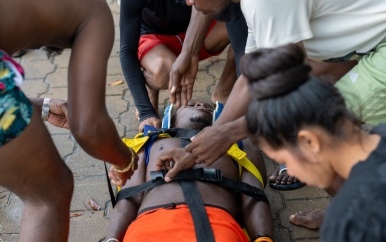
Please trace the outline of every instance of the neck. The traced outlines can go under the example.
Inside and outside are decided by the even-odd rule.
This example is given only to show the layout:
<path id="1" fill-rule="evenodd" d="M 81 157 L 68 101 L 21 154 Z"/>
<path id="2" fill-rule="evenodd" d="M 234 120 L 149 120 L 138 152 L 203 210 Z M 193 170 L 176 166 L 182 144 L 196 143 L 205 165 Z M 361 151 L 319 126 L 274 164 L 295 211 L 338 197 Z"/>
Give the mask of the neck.
<path id="1" fill-rule="evenodd" d="M 345 141 L 335 146 L 330 155 L 332 158 L 331 164 L 339 175 L 345 179 L 347 179 L 349 176 L 353 167 L 360 162 L 363 162 L 367 160 L 371 154 L 377 147 L 380 141 L 381 137 L 377 134 L 368 134 L 358 128 L 358 130 L 353 131 L 353 134 L 348 138 L 349 142 Z"/>

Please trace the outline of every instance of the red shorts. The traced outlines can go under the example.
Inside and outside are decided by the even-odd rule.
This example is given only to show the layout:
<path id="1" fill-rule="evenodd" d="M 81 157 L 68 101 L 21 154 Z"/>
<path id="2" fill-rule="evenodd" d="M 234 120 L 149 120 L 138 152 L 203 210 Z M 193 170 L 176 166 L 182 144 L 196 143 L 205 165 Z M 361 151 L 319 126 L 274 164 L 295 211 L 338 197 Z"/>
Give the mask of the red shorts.
<path id="1" fill-rule="evenodd" d="M 187 242 L 197 242 L 193 220 L 187 205 L 179 205 L 175 208 L 159 208 L 147 211 L 139 215 L 137 219 L 131 224 L 126 232 L 123 242 L 168 242 L 172 241 Z M 232 216 L 223 209 L 214 207 L 206 206 L 206 211 L 209 218 L 216 242 L 249 242 L 249 241 L 242 229 Z"/>
<path id="2" fill-rule="evenodd" d="M 138 49 L 138 59 L 141 61 L 144 56 L 152 49 L 156 46 L 163 44 L 167 47 L 177 56 L 181 53 L 183 43 L 186 33 L 181 33 L 177 35 L 169 35 L 149 34 L 143 35 L 140 37 Z M 200 49 L 199 58 L 201 61 L 210 57 L 219 55 L 222 51 L 217 52 L 219 53 L 210 53 L 206 50 L 204 46 Z M 213 20 L 207 34 L 210 32 L 216 23 L 217 21 Z"/>

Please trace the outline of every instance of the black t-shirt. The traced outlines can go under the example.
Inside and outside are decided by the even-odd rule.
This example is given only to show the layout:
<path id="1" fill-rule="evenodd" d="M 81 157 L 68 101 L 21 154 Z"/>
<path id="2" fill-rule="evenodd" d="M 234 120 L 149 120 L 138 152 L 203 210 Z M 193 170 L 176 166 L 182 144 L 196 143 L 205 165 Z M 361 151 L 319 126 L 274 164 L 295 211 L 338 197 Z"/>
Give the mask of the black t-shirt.
<path id="1" fill-rule="evenodd" d="M 335 242 L 377 242 L 386 241 L 386 125 L 381 125 L 373 129 L 373 132 L 382 136 L 381 140 L 376 149 L 371 154 L 366 161 L 360 162 L 354 166 L 347 180 L 337 194 L 332 200 L 327 210 L 325 218 L 321 230 L 321 235 L 322 241 Z"/>
<path id="2" fill-rule="evenodd" d="M 191 13 L 191 7 L 186 5 L 185 1 L 179 0 L 121 0 L 120 23 L 120 57 L 123 74 L 131 92 L 136 106 L 140 114 L 141 122 L 147 118 L 158 116 L 151 104 L 146 89 L 145 81 L 137 54 L 140 35 L 147 34 L 151 34 L 174 35 L 186 31 L 189 24 Z"/>

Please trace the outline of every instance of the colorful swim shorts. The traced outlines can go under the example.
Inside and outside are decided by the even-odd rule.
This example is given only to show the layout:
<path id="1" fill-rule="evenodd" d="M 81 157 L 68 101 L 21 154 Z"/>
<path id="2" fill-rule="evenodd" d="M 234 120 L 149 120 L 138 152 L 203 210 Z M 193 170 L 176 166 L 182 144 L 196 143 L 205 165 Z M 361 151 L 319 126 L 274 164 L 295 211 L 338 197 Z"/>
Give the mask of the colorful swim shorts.
<path id="1" fill-rule="evenodd" d="M 149 210 L 140 214 L 135 221 L 132 222 L 126 232 L 123 242 L 141 242 L 145 241 L 150 242 L 176 241 L 183 242 L 193 242 L 197 241 L 193 220 L 187 205 L 178 205 L 171 208 L 160 208 Z M 220 208 L 209 206 L 205 206 L 215 238 L 215 242 L 247 242 L 249 241 L 245 234 L 239 225 L 229 213 Z"/>
<path id="2" fill-rule="evenodd" d="M 22 67 L 4 52 L 0 50 L 0 147 L 4 145 L 20 134 L 27 126 L 31 120 L 32 112 L 32 106 L 29 100 L 20 89 L 23 80 L 24 74 Z"/>

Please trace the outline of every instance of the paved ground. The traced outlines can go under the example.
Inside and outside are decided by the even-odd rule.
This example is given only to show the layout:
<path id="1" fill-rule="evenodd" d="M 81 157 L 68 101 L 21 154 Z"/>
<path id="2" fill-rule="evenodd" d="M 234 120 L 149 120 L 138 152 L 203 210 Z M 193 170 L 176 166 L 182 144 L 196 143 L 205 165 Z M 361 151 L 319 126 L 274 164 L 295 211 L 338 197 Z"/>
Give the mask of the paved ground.
<path id="1" fill-rule="evenodd" d="M 75 189 L 71 209 L 71 228 L 69 241 L 95 242 L 103 240 L 111 209 L 111 205 L 104 170 L 103 162 L 94 159 L 89 156 L 77 145 L 69 131 L 48 125 L 47 126 L 60 153 L 68 166 L 72 169 L 75 179 Z M 275 227 L 275 241 L 281 242 L 294 241 L 319 241 L 318 232 L 300 228 L 289 223 L 288 218 L 291 213 L 310 208 L 323 208 L 328 204 L 329 196 L 323 191 L 316 188 L 306 187 L 293 191 L 281 191 L 273 190 L 267 187 L 266 192 L 270 198 Z M 23 89 L 29 97 L 53 97 L 67 99 L 67 74 L 70 51 L 66 51 L 52 61 L 47 59 L 39 50 L 29 52 L 18 60 L 26 70 L 26 80 Z M 134 136 L 139 123 L 135 118 L 135 107 L 126 83 L 110 87 L 109 83 L 119 80 L 124 80 L 121 69 L 118 56 L 119 40 L 119 30 L 118 26 L 119 12 L 119 7 L 116 1 L 110 0 L 109 4 L 113 13 L 116 27 L 116 39 L 109 63 L 106 87 L 106 94 L 107 106 L 111 117 L 114 121 L 119 132 L 122 137 Z M 18 234 L 22 208 L 21 200 L 4 188 L 0 187 L 0 241 L 18 241 Z M 220 75 L 225 62 L 225 57 L 222 53 L 217 60 L 201 62 L 194 90 L 194 98 L 210 102 L 210 95 Z M 160 95 L 160 110 L 162 113 L 168 101 L 168 94 L 165 92 Z M 99 211 L 93 211 L 87 203 L 91 197 L 103 208 Z M 268 173 L 274 169 L 274 162 L 267 160 Z"/>

